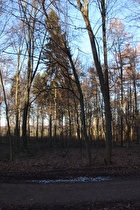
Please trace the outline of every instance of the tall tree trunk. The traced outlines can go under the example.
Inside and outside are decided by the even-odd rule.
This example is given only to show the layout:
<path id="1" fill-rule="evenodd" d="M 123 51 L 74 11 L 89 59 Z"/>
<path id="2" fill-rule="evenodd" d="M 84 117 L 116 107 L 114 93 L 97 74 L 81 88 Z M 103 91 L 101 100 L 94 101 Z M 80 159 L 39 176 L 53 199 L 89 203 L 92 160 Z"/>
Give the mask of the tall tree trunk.
<path id="1" fill-rule="evenodd" d="M 120 47 L 119 45 L 119 53 L 120 57 L 119 55 L 120 59 L 121 71 L 121 105 L 123 108 L 123 70 L 122 59 Z M 121 110 L 121 147 L 123 147 L 123 113 Z"/>
<path id="2" fill-rule="evenodd" d="M 50 111 L 49 111 L 49 138 L 50 138 L 50 146 L 52 144 L 52 104 L 50 100 Z M 51 99 L 50 99 L 51 100 Z"/>
<path id="3" fill-rule="evenodd" d="M 61 132 L 60 137 L 62 140 L 63 143 L 63 132 L 64 134 L 63 127 L 63 118 L 64 114 L 62 109 L 61 122 Z"/>
<path id="4" fill-rule="evenodd" d="M 36 123 L 36 138 L 38 138 L 38 130 L 39 118 L 39 109 L 37 105 L 37 110 Z"/>
<path id="5" fill-rule="evenodd" d="M 130 112 L 129 107 L 129 101 L 125 101 L 125 109 L 126 117 L 125 115 L 126 121 L 126 132 L 127 144 L 127 148 L 131 147 L 130 146 L 130 138 L 131 124 L 129 121 L 129 110 Z"/>
<path id="6" fill-rule="evenodd" d="M 57 122 L 57 104 L 56 100 L 57 96 L 57 91 L 55 86 L 54 85 L 55 90 L 54 88 L 55 93 L 53 94 L 55 94 L 54 97 L 54 141 L 56 144 L 56 131 L 57 127 L 56 129 L 57 124 L 56 126 Z"/>
<path id="7" fill-rule="evenodd" d="M 82 131 L 85 141 L 87 153 L 88 159 L 89 164 L 91 164 L 91 154 L 90 150 L 89 139 L 87 135 L 87 131 L 86 126 L 85 117 L 84 102 L 83 95 L 81 87 L 78 76 L 76 70 L 75 66 L 73 62 L 71 54 L 69 49 L 67 49 L 67 52 L 66 52 L 69 58 L 73 72 L 75 79 L 77 87 L 80 97 L 80 101 L 81 115 Z"/>
<path id="8" fill-rule="evenodd" d="M 108 71 L 107 54 L 107 50 L 106 33 L 106 11 L 105 0 L 101 0 L 101 6 L 102 10 L 101 15 L 102 13 L 102 23 L 103 39 L 104 57 L 105 76 L 105 82 L 106 92 L 105 96 L 106 95 L 104 100 L 106 100 L 105 107 L 106 125 L 106 149 L 105 160 L 106 164 L 110 164 L 111 163 L 112 149 L 112 123 L 111 125 L 112 119 L 111 112 L 110 101 L 109 84 L 108 75 Z"/>
<path id="9" fill-rule="evenodd" d="M 18 151 L 19 145 L 19 139 L 20 135 L 19 122 L 19 96 L 18 91 L 19 93 L 18 89 L 19 91 L 19 65 L 20 55 L 18 54 L 17 68 L 16 79 L 16 96 L 15 100 L 16 112 L 16 120 L 15 133 L 16 137 L 17 149 Z"/>
<path id="10" fill-rule="evenodd" d="M 68 96 L 67 100 L 68 104 L 68 110 L 69 124 L 69 137 L 73 136 L 72 135 L 71 122 L 71 115 L 70 110 L 69 97 L 69 90 L 68 92 Z"/>
<path id="11" fill-rule="evenodd" d="M 79 119 L 79 115 L 76 102 L 75 97 L 74 99 L 75 106 L 76 116 L 76 125 L 77 135 L 79 143 L 80 149 L 80 155 L 82 158 L 82 144 L 80 136 L 80 130 Z"/>
<path id="12" fill-rule="evenodd" d="M 49 117 L 49 132 L 50 142 L 52 139 L 52 114 L 50 114 Z"/>
<path id="13" fill-rule="evenodd" d="M 9 116 L 9 111 L 8 107 L 7 100 L 5 92 L 5 88 L 4 87 L 2 73 L 0 69 L 0 76 L 2 88 L 3 92 L 4 100 L 6 108 L 6 117 L 8 129 L 8 133 L 9 141 L 10 149 L 9 147 L 10 153 L 10 161 L 14 160 L 13 159 L 13 150 L 12 141 L 10 129 Z"/>
<path id="14" fill-rule="evenodd" d="M 23 112 L 23 118 L 22 129 L 22 133 L 23 145 L 24 149 L 28 150 L 26 149 L 28 149 L 27 140 L 27 132 L 26 134 L 27 128 L 27 119 L 28 115 L 29 101 L 29 94 L 30 90 L 29 92 L 30 88 L 29 90 L 27 87 L 25 95 L 25 100 Z"/>
<path id="15" fill-rule="evenodd" d="M 134 110 L 135 114 L 136 124 L 135 122 L 136 129 L 136 142 L 139 143 L 139 114 L 137 104 L 137 97 L 136 82 L 136 77 L 134 73 L 133 74 L 133 81 L 134 95 L 135 107 L 135 112 Z"/>
<path id="16" fill-rule="evenodd" d="M 23 112 L 23 116 L 22 131 L 23 146 L 26 150 L 28 149 L 27 140 L 27 132 L 26 134 L 27 128 L 27 121 L 29 105 L 29 98 L 31 86 L 32 70 L 33 70 L 32 67 L 34 67 L 30 64 L 32 64 L 31 60 L 33 59 L 31 51 L 35 49 L 32 49 L 32 45 L 31 41 L 32 43 L 31 34 L 31 27 L 29 23 L 28 25 L 28 42 L 25 44 L 27 44 L 28 54 L 28 61 L 27 78 L 27 85 L 25 95 L 25 100 Z"/>
<path id="17" fill-rule="evenodd" d="M 95 118 L 95 138 L 97 147 L 98 149 L 99 143 L 99 120 L 98 107 L 97 108 L 98 103 L 97 90 L 97 84 L 96 86 L 96 96 L 94 100 L 95 100 L 94 104 Z"/>
<path id="18" fill-rule="evenodd" d="M 44 134 L 44 114 L 43 110 L 44 112 L 43 107 L 41 107 L 41 111 L 42 123 L 41 134 L 41 138 L 43 138 Z"/>
<path id="19" fill-rule="evenodd" d="M 1 117 L 1 112 L 2 114 L 1 109 L 2 100 L 1 99 L 2 97 L 1 92 L 2 94 L 1 90 L 1 86 L 2 86 L 0 82 L 0 136 L 2 136 L 2 132 L 1 123 L 2 122 Z"/>
<path id="20" fill-rule="evenodd" d="M 105 63 L 105 78 L 104 77 L 100 61 L 99 60 L 96 46 L 95 41 L 95 36 L 93 33 L 90 23 L 88 15 L 88 4 L 87 0 L 84 0 L 84 7 L 82 4 L 80 0 L 77 0 L 78 5 L 84 19 L 88 33 L 90 41 L 94 60 L 97 72 L 99 79 L 104 100 L 105 108 L 106 127 L 106 145 L 105 162 L 106 164 L 110 164 L 111 163 L 112 147 L 112 131 L 111 122 L 112 120 L 110 102 L 109 92 L 108 77 L 108 72 L 107 63 Z M 103 15 L 102 20 L 103 28 L 103 32 L 105 35 L 105 20 L 104 11 L 102 11 Z M 106 49 L 105 49 L 104 48 L 104 52 L 105 62 L 106 62 L 107 57 Z M 106 42 L 105 40 L 104 47 L 106 48 Z M 104 35 L 103 34 L 103 39 L 105 39 Z M 104 1 L 102 1 L 102 4 L 104 4 Z M 103 5 L 102 6 L 103 8 Z"/>
<path id="21" fill-rule="evenodd" d="M 30 125 L 30 109 L 28 109 L 27 123 L 27 135 L 29 139 L 30 137 L 31 130 Z"/>

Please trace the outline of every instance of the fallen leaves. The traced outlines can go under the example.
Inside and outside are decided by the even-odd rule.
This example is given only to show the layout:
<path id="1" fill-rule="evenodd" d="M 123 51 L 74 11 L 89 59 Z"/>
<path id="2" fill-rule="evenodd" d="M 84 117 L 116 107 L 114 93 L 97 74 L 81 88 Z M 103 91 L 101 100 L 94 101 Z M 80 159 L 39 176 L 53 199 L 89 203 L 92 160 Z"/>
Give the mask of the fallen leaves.
<path id="1" fill-rule="evenodd" d="M 60 148 L 56 148 L 46 149 L 45 153 L 41 156 L 40 154 L 39 156 L 27 157 L 15 158 L 13 162 L 5 161 L 0 161 L 0 177 L 13 176 L 17 176 L 24 178 L 30 176 L 36 177 L 34 176 L 41 177 L 53 177 L 53 178 L 61 176 L 75 176 L 75 177 L 80 175 L 87 176 L 93 176 L 95 177 L 100 175 L 119 176 L 124 176 L 131 175 L 140 176 L 140 145 L 133 145 L 130 149 L 124 148 L 113 148 L 112 163 L 110 166 L 105 166 L 103 162 L 104 154 L 104 149 L 98 149 L 98 153 L 94 148 L 91 149 L 92 157 L 93 161 L 96 153 L 97 153 L 96 159 L 91 166 L 88 166 L 88 162 L 85 149 L 83 149 L 83 154 L 80 158 L 79 148 L 70 148 L 68 153 L 65 159 L 62 155 L 62 151 Z"/>

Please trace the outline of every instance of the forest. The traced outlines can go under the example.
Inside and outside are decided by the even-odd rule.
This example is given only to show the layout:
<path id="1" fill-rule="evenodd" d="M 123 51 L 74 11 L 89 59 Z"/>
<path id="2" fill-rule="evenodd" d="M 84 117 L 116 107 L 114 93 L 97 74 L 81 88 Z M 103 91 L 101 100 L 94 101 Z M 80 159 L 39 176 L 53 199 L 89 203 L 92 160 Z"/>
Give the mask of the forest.
<path id="1" fill-rule="evenodd" d="M 31 210 L 42 209 L 65 209 L 116 210 L 120 209 L 135 210 L 140 209 L 140 0 L 35 0 L 0 0 L 0 210 L 25 209 Z"/>
<path id="2" fill-rule="evenodd" d="M 140 60 L 139 23 L 140 17 L 139 13 L 140 1 L 131 0 L 128 5 L 127 0 L 122 3 L 118 0 L 97 0 L 93 1 L 81 0 L 56 0 L 52 1 L 38 0 L 8 0 L 6 1 L 0 0 L 0 21 L 1 25 L 0 34 L 0 52 L 1 56 L 0 61 L 0 127 L 1 145 L 5 144 L 5 138 L 9 149 L 8 158 L 12 161 L 14 157 L 19 154 L 30 150 L 31 145 L 42 142 L 46 148 L 63 148 L 66 156 L 70 147 L 79 148 L 82 156 L 82 148 L 86 148 L 87 158 L 89 165 L 92 161 L 91 154 L 91 147 L 95 148 L 104 147 L 104 155 L 102 157 L 106 165 L 111 164 L 112 154 L 112 150 L 116 145 L 130 147 L 131 143 L 139 143 L 140 105 Z"/>

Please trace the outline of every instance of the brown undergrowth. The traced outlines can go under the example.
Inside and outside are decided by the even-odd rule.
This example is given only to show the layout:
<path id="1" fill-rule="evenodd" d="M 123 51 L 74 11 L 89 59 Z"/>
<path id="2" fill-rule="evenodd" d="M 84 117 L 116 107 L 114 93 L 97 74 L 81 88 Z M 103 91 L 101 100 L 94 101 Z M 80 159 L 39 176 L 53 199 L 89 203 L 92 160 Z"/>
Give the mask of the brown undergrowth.
<path id="1" fill-rule="evenodd" d="M 52 178 L 54 179 L 59 177 L 64 178 L 68 176 L 91 176 L 95 177 L 101 175 L 108 176 L 106 175 L 113 176 L 140 176 L 140 145 L 133 143 L 130 148 L 122 147 L 124 148 L 116 147 L 113 148 L 112 157 L 112 164 L 108 166 L 104 166 L 104 153 L 105 149 L 103 148 L 96 149 L 91 147 L 92 161 L 93 159 L 92 165 L 88 166 L 88 162 L 85 148 L 82 149 L 82 157 L 79 148 L 70 148 L 66 156 L 64 158 L 65 149 L 60 148 L 56 147 L 46 148 L 42 146 L 37 150 L 31 150 L 25 153 L 22 152 L 15 156 L 13 162 L 6 160 L 0 160 L 0 178 L 5 180 L 10 178 L 14 179 L 14 176 L 19 179 L 24 179 L 32 177 L 35 178 Z"/>

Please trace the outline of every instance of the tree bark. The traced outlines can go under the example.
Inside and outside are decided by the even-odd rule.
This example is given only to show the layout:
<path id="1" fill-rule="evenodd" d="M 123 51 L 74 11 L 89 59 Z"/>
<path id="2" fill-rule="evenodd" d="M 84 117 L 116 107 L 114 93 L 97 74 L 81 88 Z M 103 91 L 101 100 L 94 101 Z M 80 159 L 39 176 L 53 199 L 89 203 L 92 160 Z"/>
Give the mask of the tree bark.
<path id="1" fill-rule="evenodd" d="M 67 100 L 68 106 L 68 110 L 69 124 L 69 136 L 71 139 L 72 134 L 72 130 L 71 121 L 71 114 L 70 109 L 69 96 L 69 91 L 66 93 L 68 93 L 67 96 L 68 96 Z"/>
<path id="2" fill-rule="evenodd" d="M 0 76 L 2 88 L 4 97 L 4 100 L 6 108 L 6 117 L 8 129 L 8 133 L 10 148 L 9 147 L 10 153 L 10 161 L 14 160 L 13 159 L 13 150 L 12 141 L 10 129 L 9 116 L 9 111 L 8 107 L 7 100 L 5 92 L 5 88 L 4 87 L 2 73 L 0 69 Z"/>
<path id="3" fill-rule="evenodd" d="M 26 151 L 28 149 L 27 140 L 27 132 L 26 134 L 27 128 L 27 122 L 28 112 L 29 104 L 29 100 L 30 86 L 28 87 L 27 85 L 25 96 L 25 100 L 23 112 L 23 116 L 22 131 L 22 137 L 23 143 L 23 147 Z"/>
<path id="4" fill-rule="evenodd" d="M 136 76 L 134 72 L 133 73 L 133 81 L 134 95 L 135 108 L 134 115 L 135 113 L 136 125 L 136 142 L 139 143 L 139 114 L 137 104 L 137 97 L 136 82 Z"/>
<path id="5" fill-rule="evenodd" d="M 42 123 L 41 134 L 41 138 L 43 138 L 44 134 L 44 110 L 42 105 L 41 109 L 41 113 Z"/>
<path id="6" fill-rule="evenodd" d="M 109 87 L 108 72 L 107 54 L 107 50 L 106 33 L 106 13 L 105 0 L 101 0 L 101 8 L 102 22 L 103 40 L 104 55 L 104 59 L 105 77 L 105 83 L 106 91 L 105 96 L 104 96 L 107 100 L 105 104 L 105 108 L 106 122 L 106 149 L 105 160 L 106 164 L 110 164 L 111 163 L 112 149 L 112 118 L 111 114 L 110 99 Z M 105 99 L 104 100 L 105 102 Z"/>
<path id="7" fill-rule="evenodd" d="M 19 91 L 19 69 L 20 55 L 18 54 L 17 66 L 16 81 L 16 95 L 15 99 L 16 113 L 16 120 L 15 133 L 16 137 L 17 149 L 18 151 L 19 145 L 19 139 L 20 135 L 19 122 L 19 96 L 18 91 L 19 93 L 18 89 Z"/>
<path id="8" fill-rule="evenodd" d="M 55 90 L 54 97 L 54 141 L 56 144 L 56 136 L 57 122 L 57 104 L 56 100 L 57 96 L 57 91 L 55 85 L 54 86 L 54 92 Z"/>
<path id="9" fill-rule="evenodd" d="M 69 62 L 70 61 L 73 72 L 75 79 L 77 87 L 80 97 L 80 102 L 81 114 L 82 130 L 86 146 L 86 149 L 88 158 L 89 166 L 91 163 L 91 155 L 89 141 L 87 134 L 87 132 L 85 118 L 84 102 L 83 95 L 81 87 L 78 76 L 76 70 L 75 66 L 73 62 L 71 54 L 69 49 L 67 49 L 67 52 L 66 52 L 69 58 Z"/>
<path id="10" fill-rule="evenodd" d="M 39 118 L 39 109 L 37 105 L 37 114 L 36 118 L 37 116 L 36 121 L 37 121 L 36 124 L 36 138 L 38 138 L 38 130 Z"/>
<path id="11" fill-rule="evenodd" d="M 84 4 L 84 7 L 82 4 L 80 0 L 77 0 L 78 5 L 84 19 L 88 33 L 91 45 L 92 53 L 96 68 L 100 83 L 101 89 L 103 95 L 105 107 L 106 128 L 106 144 L 105 163 L 107 164 L 111 164 L 112 146 L 112 129 L 111 122 L 112 120 L 110 102 L 109 91 L 107 73 L 105 73 L 105 79 L 104 77 L 100 61 L 99 60 L 96 46 L 95 41 L 95 36 L 93 33 L 90 23 L 88 15 L 88 4 L 87 0 L 83 0 Z M 103 25 L 103 27 L 103 32 L 105 29 Z M 106 56 L 105 54 L 104 56 Z M 106 70 L 107 72 L 107 69 Z"/>
<path id="12" fill-rule="evenodd" d="M 96 145 L 98 149 L 99 143 L 99 116 L 97 104 L 98 99 L 97 96 L 97 84 L 96 86 L 96 96 L 94 100 L 95 100 L 94 104 L 95 118 L 95 135 Z"/>
<path id="13" fill-rule="evenodd" d="M 121 105 L 123 108 L 123 70 L 122 57 L 120 47 L 120 45 L 118 46 L 119 50 L 119 55 L 120 61 L 121 75 Z M 123 114 L 121 110 L 121 147 L 123 147 L 123 126 L 124 128 L 123 121 Z"/>

